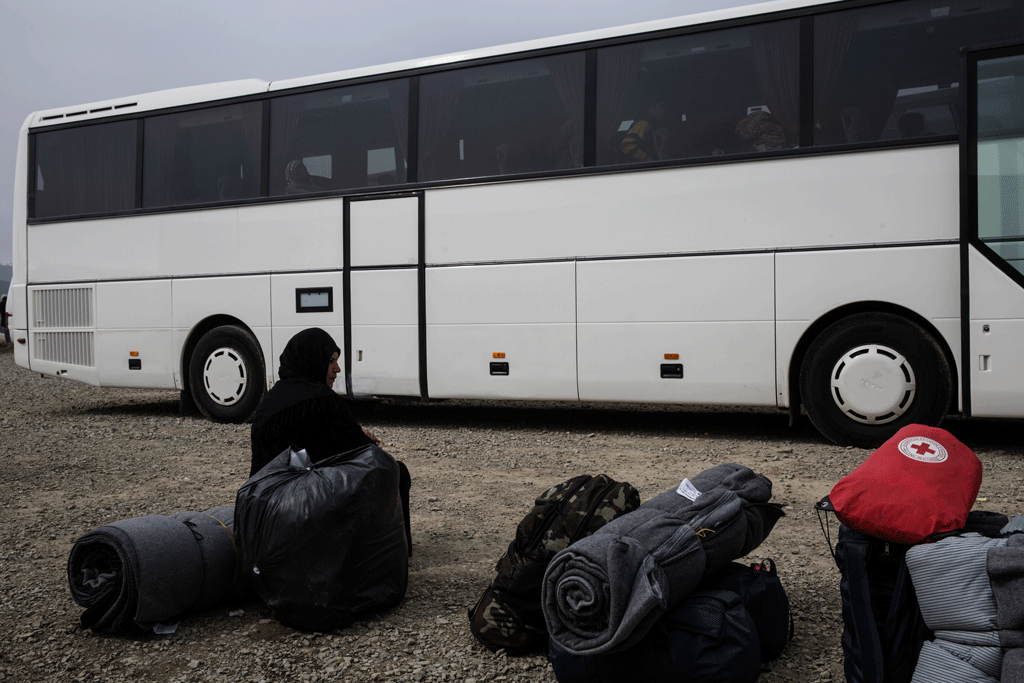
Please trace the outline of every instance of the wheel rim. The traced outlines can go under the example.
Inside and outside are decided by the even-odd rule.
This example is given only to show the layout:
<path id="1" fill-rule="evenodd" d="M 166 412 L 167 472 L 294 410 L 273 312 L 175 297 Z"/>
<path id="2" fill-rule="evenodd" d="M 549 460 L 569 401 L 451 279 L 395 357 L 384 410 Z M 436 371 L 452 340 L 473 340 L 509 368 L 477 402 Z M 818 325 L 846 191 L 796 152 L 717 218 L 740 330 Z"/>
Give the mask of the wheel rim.
<path id="1" fill-rule="evenodd" d="M 883 424 L 899 419 L 912 405 L 916 389 L 916 383 L 912 367 L 904 356 L 890 347 L 877 344 L 870 344 L 856 347 L 844 354 L 835 365 L 831 377 L 831 394 L 838 408 L 850 419 L 865 424 Z"/>
<path id="2" fill-rule="evenodd" d="M 248 375 L 246 365 L 240 353 L 234 349 L 227 347 L 222 347 L 212 352 L 204 365 L 203 374 L 204 386 L 209 397 L 216 403 L 223 406 L 233 405 L 242 397 L 248 384 Z"/>

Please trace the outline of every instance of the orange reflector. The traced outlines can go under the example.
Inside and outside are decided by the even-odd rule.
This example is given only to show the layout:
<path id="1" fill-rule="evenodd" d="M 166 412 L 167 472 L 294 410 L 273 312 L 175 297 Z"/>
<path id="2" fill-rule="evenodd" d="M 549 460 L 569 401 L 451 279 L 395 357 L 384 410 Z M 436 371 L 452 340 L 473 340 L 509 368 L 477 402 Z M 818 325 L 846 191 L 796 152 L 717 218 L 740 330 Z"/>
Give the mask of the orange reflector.
<path id="1" fill-rule="evenodd" d="M 678 360 L 679 358 L 679 354 L 677 353 L 668 353 L 664 354 L 664 359 L 667 360 Z"/>
<path id="2" fill-rule="evenodd" d="M 139 356 L 139 352 L 135 351 L 130 351 L 129 355 L 132 357 L 136 357 Z"/>
<path id="3" fill-rule="evenodd" d="M 495 352 L 491 354 L 493 358 L 505 358 L 505 353 L 503 352 Z"/>

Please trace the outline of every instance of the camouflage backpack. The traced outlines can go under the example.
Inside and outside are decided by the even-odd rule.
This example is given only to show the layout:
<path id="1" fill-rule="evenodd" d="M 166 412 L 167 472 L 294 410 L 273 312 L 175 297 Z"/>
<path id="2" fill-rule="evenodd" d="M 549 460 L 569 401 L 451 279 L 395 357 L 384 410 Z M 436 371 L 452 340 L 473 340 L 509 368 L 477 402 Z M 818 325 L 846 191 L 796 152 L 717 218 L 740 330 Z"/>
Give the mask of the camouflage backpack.
<path id="1" fill-rule="evenodd" d="M 580 475 L 549 489 L 537 498 L 534 507 L 518 525 L 515 538 L 496 566 L 497 575 L 469 612 L 470 627 L 477 639 L 493 652 L 503 648 L 510 654 L 522 654 L 538 648 L 547 643 L 547 630 L 541 606 L 541 588 L 546 567 L 554 555 L 572 543 L 591 534 L 612 520 L 637 508 L 640 503 L 638 491 L 628 483 L 616 481 L 602 474 L 596 476 Z"/>

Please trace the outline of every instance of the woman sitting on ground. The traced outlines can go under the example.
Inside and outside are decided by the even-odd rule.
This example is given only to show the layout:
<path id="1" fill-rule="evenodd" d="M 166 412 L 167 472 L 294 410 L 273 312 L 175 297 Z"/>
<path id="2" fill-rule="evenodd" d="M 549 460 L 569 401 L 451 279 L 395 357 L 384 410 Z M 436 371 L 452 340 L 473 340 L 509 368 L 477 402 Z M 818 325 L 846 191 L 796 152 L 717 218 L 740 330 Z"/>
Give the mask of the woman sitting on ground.
<path id="1" fill-rule="evenodd" d="M 381 445 L 379 441 L 371 432 L 360 427 L 351 414 L 344 399 L 331 388 L 341 370 L 338 364 L 340 349 L 329 334 L 320 328 L 310 328 L 297 333 L 287 344 L 280 358 L 279 380 L 266 395 L 255 413 L 251 429 L 251 477 L 289 447 L 305 449 L 311 461 L 315 462 L 371 444 Z M 405 465 L 398 460 L 400 472 L 399 484 L 405 518 L 406 532 L 409 537 L 409 505 L 410 475 Z"/>

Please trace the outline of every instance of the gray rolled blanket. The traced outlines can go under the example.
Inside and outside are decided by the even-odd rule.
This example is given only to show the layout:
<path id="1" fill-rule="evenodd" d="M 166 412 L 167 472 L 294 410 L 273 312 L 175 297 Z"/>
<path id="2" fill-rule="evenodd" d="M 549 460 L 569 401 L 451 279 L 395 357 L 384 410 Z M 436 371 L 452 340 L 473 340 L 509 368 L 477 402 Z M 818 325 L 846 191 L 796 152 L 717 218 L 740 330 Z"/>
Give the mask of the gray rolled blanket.
<path id="1" fill-rule="evenodd" d="M 81 616 L 81 624 L 98 632 L 130 632 L 149 629 L 158 624 L 175 620 L 184 613 L 208 608 L 229 597 L 246 598 L 246 590 L 238 581 L 238 554 L 232 534 L 234 507 L 220 507 L 201 512 L 182 512 L 167 516 L 153 515 L 123 520 L 94 528 L 78 539 L 72 547 L 67 568 L 70 591 L 75 602 L 86 609 Z"/>
<path id="2" fill-rule="evenodd" d="M 1005 545 L 990 548 L 987 557 L 987 569 L 997 608 L 997 624 L 999 629 L 1000 643 L 1005 652 L 1000 679 L 1005 683 L 1024 683 L 1024 534 L 1019 532 L 1024 518 L 1018 515 L 1004 531 L 1013 533 L 1007 539 Z"/>
<path id="3" fill-rule="evenodd" d="M 782 514 L 780 507 L 767 504 L 771 496 L 771 481 L 741 465 L 729 463 L 710 468 L 693 478 L 691 484 L 700 495 L 688 497 L 672 488 L 558 553 L 547 567 L 542 588 L 542 605 L 550 636 L 562 647 L 574 655 L 590 655 L 625 649 L 640 641 L 659 617 L 689 595 L 705 575 L 754 550 L 762 542 Z"/>

